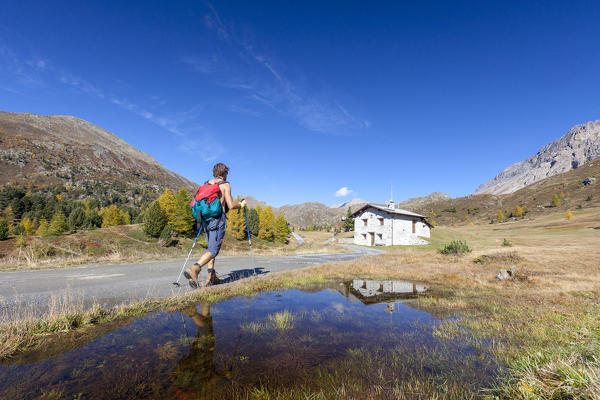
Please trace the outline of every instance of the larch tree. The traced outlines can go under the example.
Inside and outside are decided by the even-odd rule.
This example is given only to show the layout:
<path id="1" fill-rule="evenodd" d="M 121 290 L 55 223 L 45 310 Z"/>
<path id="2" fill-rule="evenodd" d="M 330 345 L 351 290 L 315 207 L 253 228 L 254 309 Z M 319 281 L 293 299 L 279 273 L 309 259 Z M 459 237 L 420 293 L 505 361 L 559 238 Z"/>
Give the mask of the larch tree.
<path id="1" fill-rule="evenodd" d="M 287 243 L 288 241 L 289 230 L 287 222 L 283 214 L 279 214 L 275 219 L 274 224 L 274 237 L 275 241 L 282 243 Z"/>
<path id="2" fill-rule="evenodd" d="M 170 189 L 166 189 L 158 198 L 158 202 L 163 211 L 164 215 L 166 219 L 167 223 L 173 227 L 173 223 L 175 219 L 175 197 L 173 193 Z"/>
<path id="3" fill-rule="evenodd" d="M 497 215 L 497 220 L 501 222 L 505 219 L 504 212 L 503 214 L 502 210 L 498 210 Z"/>
<path id="4" fill-rule="evenodd" d="M 191 198 L 190 194 L 183 188 L 177 193 L 175 200 L 174 218 L 172 226 L 177 233 L 183 235 L 189 235 L 193 231 L 196 220 L 193 216 L 189 205 Z"/>
<path id="5" fill-rule="evenodd" d="M 60 235 L 67 231 L 68 227 L 66 218 L 63 212 L 59 210 L 56 212 L 51 221 L 48 228 L 48 233 L 51 235 Z"/>
<path id="6" fill-rule="evenodd" d="M 554 195 L 551 202 L 551 206 L 553 207 L 557 207 L 561 205 L 561 200 L 557 194 L 554 194 Z"/>
<path id="7" fill-rule="evenodd" d="M 227 219 L 227 233 L 233 237 L 238 240 L 242 240 L 246 238 L 246 227 L 245 218 L 243 214 L 243 210 L 239 209 L 233 209 L 228 212 Z"/>
<path id="8" fill-rule="evenodd" d="M 39 223 L 39 226 L 36 232 L 36 235 L 41 236 L 48 236 L 49 232 L 49 224 L 47 219 L 43 218 L 42 218 Z"/>
<path id="9" fill-rule="evenodd" d="M 521 217 L 523 214 L 523 210 L 518 204 L 515 208 L 514 213 L 513 211 L 513 216 L 517 217 Z"/>
<path id="10" fill-rule="evenodd" d="M 102 223 L 101 227 L 105 228 L 106 227 L 121 225 L 123 224 L 123 217 L 122 213 L 117 206 L 113 204 L 110 207 L 101 209 L 99 214 L 102 216 Z"/>
<path id="11" fill-rule="evenodd" d="M 272 208 L 268 205 L 259 215 L 259 229 L 258 238 L 268 241 L 273 241 L 274 236 L 273 235 L 274 214 Z"/>

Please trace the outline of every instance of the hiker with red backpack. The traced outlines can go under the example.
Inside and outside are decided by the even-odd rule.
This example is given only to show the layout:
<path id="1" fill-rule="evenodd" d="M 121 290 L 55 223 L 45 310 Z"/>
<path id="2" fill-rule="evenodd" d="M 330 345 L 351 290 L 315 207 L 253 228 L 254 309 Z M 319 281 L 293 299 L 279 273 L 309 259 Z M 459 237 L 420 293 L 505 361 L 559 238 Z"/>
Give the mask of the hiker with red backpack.
<path id="1" fill-rule="evenodd" d="M 226 214 L 228 210 L 244 208 L 247 201 L 233 202 L 230 184 L 226 181 L 229 169 L 224 163 L 217 163 L 213 169 L 214 179 L 208 181 L 200 187 L 191 202 L 192 213 L 198 222 L 199 230 L 204 229 L 207 239 L 207 249 L 195 264 L 185 270 L 183 274 L 188 280 L 189 285 L 193 288 L 199 287 L 198 276 L 203 266 L 208 263 L 206 287 L 220 282 L 214 270 L 215 258 L 219 253 L 226 230 Z"/>

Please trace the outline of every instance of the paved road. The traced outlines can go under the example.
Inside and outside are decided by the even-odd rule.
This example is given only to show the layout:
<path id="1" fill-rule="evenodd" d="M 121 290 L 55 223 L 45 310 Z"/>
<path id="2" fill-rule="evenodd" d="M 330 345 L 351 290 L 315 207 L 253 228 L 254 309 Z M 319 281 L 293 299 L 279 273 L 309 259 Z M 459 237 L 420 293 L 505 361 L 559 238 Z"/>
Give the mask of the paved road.
<path id="1" fill-rule="evenodd" d="M 191 290 L 185 278 L 181 279 L 182 286 L 179 290 L 172 283 L 177 277 L 185 260 L 180 260 L 113 265 L 90 265 L 79 267 L 58 269 L 0 273 L 0 308 L 6 314 L 23 314 L 23 308 L 36 314 L 42 314 L 51 310 L 53 298 L 60 301 L 66 296 L 86 307 L 96 303 L 107 307 L 149 297 L 160 297 L 183 291 Z M 295 269 L 328 262 L 350 260 L 365 255 L 378 254 L 380 250 L 366 248 L 355 246 L 346 246 L 355 249 L 356 253 L 340 254 L 322 254 L 273 257 L 254 257 L 254 268 L 250 257 L 232 257 L 222 256 L 217 259 L 216 268 L 220 278 L 228 282 L 250 276 Z M 205 279 L 205 269 L 201 275 L 201 279 Z M 20 308 L 20 313 L 13 313 Z"/>

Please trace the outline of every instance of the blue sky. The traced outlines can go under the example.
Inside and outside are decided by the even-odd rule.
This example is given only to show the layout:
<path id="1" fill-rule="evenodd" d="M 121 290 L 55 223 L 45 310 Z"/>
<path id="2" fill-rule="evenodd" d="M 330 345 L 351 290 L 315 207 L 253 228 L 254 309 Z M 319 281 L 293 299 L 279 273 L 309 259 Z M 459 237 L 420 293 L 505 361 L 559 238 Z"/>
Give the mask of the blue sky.
<path id="1" fill-rule="evenodd" d="M 0 110 L 78 116 L 109 130 L 190 180 L 201 182 L 209 178 L 215 161 L 228 163 L 234 193 L 250 194 L 275 206 L 316 200 L 330 205 L 357 197 L 378 202 L 386 201 L 393 183 L 395 201 L 440 190 L 454 197 L 467 195 L 508 165 L 528 157 L 578 123 L 600 119 L 600 2 L 584 1 L 330 2 L 157 2 L 43 2 L 21 1 L 3 5 L 0 27 Z"/>

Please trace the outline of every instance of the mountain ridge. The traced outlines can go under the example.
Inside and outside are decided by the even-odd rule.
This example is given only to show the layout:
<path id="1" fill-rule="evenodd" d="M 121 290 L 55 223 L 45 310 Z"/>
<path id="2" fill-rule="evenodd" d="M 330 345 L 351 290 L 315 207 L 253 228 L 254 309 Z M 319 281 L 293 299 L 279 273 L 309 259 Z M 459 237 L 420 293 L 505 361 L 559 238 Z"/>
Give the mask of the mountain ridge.
<path id="1" fill-rule="evenodd" d="M 534 155 L 522 161 L 510 165 L 492 179 L 480 185 L 473 194 L 494 194 L 494 195 L 511 193 L 546 178 L 575 169 L 586 162 L 600 156 L 600 120 L 596 120 L 574 126 L 565 134 L 555 141 L 544 146 Z"/>
<path id="2" fill-rule="evenodd" d="M 183 187 L 193 191 L 198 186 L 184 177 L 166 168 L 148 154 L 134 147 L 118 136 L 92 123 L 76 117 L 67 115 L 51 115 L 47 116 L 30 113 L 13 113 L 0 111 L 0 186 L 11 183 L 41 185 L 59 183 L 74 187 L 80 186 L 90 181 L 109 183 L 119 182 L 138 187 L 152 187 L 156 189 L 172 188 L 177 189 Z"/>

